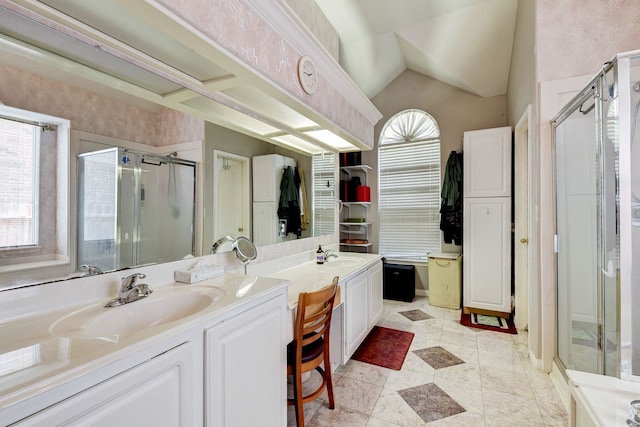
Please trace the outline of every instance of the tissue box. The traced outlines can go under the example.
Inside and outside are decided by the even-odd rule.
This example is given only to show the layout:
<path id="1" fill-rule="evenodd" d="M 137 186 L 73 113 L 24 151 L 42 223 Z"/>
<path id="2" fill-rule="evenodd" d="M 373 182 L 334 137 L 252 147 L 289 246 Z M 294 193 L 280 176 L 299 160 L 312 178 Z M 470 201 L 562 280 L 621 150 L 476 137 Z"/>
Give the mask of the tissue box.
<path id="1" fill-rule="evenodd" d="M 187 283 L 194 283 L 208 279 L 220 276 L 224 274 L 224 267 L 215 265 L 206 265 L 202 266 L 195 266 L 188 269 L 178 270 L 174 271 L 174 280 L 178 282 Z"/>

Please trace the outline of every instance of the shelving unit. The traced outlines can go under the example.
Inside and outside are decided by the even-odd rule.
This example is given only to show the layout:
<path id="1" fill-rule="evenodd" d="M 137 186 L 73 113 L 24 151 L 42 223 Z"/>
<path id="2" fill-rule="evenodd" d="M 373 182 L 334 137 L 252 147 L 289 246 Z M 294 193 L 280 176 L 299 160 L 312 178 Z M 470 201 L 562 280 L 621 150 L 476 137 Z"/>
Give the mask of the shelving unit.
<path id="1" fill-rule="evenodd" d="M 368 252 L 370 247 L 373 245 L 369 239 L 369 228 L 371 224 L 368 220 L 368 209 L 372 203 L 368 202 L 348 201 L 350 202 L 342 202 L 343 207 L 339 224 L 340 230 L 340 238 L 342 250 L 347 251 L 361 251 Z M 346 166 L 340 167 L 341 173 L 345 174 L 349 181 L 354 176 L 361 176 L 363 179 L 362 185 L 368 186 L 368 172 L 372 170 L 371 166 L 365 165 L 356 165 L 354 166 Z M 354 217 L 356 214 L 358 218 L 364 218 L 365 222 L 351 222 L 346 219 Z"/>

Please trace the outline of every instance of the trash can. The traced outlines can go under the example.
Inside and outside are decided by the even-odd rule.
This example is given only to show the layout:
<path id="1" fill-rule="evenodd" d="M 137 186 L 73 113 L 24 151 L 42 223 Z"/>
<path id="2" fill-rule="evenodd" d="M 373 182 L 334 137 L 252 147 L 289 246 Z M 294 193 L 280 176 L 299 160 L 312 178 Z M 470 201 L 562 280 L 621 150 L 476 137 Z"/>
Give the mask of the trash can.
<path id="1" fill-rule="evenodd" d="M 383 298 L 385 299 L 412 302 L 415 296 L 415 267 L 411 265 L 393 264 L 384 262 L 383 287 Z"/>
<path id="2" fill-rule="evenodd" d="M 435 306 L 455 309 L 459 309 L 461 305 L 462 260 L 462 255 L 453 253 L 430 253 L 428 256 L 429 304 Z"/>

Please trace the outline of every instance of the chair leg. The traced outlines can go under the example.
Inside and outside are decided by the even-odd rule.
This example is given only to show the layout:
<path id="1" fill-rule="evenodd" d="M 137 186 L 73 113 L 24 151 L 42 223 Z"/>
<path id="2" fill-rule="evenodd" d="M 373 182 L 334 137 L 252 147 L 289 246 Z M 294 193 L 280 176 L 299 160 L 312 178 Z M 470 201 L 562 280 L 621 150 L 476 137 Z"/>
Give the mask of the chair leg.
<path id="1" fill-rule="evenodd" d="M 294 403 L 295 409 L 296 423 L 297 427 L 304 427 L 304 414 L 302 382 L 302 378 L 301 373 L 294 370 L 293 375 L 293 381 Z"/>
<path id="2" fill-rule="evenodd" d="M 333 409 L 335 408 L 333 392 L 332 380 L 331 367 L 329 359 L 329 356 L 327 352 L 325 352 L 324 363 L 324 367 L 326 382 L 327 393 L 329 400 L 329 408 Z"/>

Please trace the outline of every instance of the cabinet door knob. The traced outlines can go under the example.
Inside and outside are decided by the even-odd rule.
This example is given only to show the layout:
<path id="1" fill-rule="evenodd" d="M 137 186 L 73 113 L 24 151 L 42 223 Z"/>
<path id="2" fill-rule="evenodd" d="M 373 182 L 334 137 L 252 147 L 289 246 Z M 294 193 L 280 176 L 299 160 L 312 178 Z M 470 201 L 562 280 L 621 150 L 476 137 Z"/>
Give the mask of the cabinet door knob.
<path id="1" fill-rule="evenodd" d="M 240 232 L 244 231 L 244 228 L 243 227 L 239 227 L 238 230 Z"/>
<path id="2" fill-rule="evenodd" d="M 524 244 L 527 244 L 528 243 L 528 239 L 523 237 L 523 238 L 520 239 L 520 242 Z"/>

